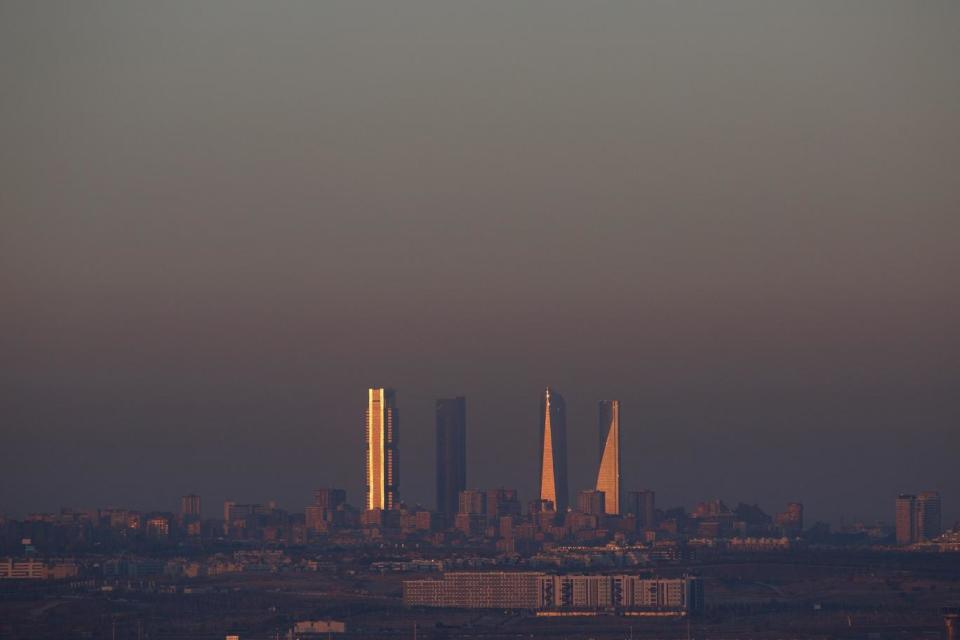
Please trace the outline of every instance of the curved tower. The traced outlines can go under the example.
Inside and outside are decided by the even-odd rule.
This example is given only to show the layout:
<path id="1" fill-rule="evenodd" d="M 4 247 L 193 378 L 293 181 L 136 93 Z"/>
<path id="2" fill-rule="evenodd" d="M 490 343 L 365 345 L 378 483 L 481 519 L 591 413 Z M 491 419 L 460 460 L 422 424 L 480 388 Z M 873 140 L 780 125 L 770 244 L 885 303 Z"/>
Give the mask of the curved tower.
<path id="1" fill-rule="evenodd" d="M 596 486 L 596 490 L 604 493 L 605 513 L 615 515 L 620 515 L 621 489 L 620 423 L 620 411 L 619 400 L 605 400 L 598 402 L 599 451 L 599 465 Z"/>

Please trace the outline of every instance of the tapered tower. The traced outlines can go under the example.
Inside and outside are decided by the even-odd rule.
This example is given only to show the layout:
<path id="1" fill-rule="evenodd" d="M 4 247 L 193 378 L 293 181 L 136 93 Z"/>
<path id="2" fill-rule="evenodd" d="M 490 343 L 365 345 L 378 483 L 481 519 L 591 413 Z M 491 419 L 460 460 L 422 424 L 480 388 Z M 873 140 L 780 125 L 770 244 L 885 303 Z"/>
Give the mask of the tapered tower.
<path id="1" fill-rule="evenodd" d="M 368 393 L 368 403 L 366 414 L 366 510 L 376 509 L 387 510 L 399 507 L 399 455 L 398 446 L 399 424 L 395 390 L 382 388 L 369 388 Z"/>
<path id="2" fill-rule="evenodd" d="M 550 500 L 558 513 L 562 514 L 567 510 L 568 502 L 567 457 L 566 420 L 566 407 L 562 396 L 548 387 L 541 400 L 540 409 L 540 474 L 539 478 L 540 500 Z"/>
<path id="3" fill-rule="evenodd" d="M 599 451 L 599 464 L 596 485 L 596 490 L 604 493 L 605 513 L 615 515 L 620 515 L 621 490 L 620 404 L 618 400 L 606 400 L 598 402 Z"/>

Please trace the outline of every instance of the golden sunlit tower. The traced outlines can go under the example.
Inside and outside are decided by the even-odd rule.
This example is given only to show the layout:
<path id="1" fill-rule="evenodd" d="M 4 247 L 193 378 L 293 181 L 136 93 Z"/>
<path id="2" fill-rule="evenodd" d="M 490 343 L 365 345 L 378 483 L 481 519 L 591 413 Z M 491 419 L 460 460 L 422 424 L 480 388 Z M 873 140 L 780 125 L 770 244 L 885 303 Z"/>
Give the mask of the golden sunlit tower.
<path id="1" fill-rule="evenodd" d="M 368 393 L 368 403 L 366 414 L 366 509 L 390 510 L 399 506 L 398 487 L 399 483 L 398 434 L 399 424 L 395 390 L 382 388 L 369 388 Z"/>
<path id="2" fill-rule="evenodd" d="M 540 499 L 552 502 L 557 513 L 562 514 L 566 511 L 568 502 L 566 422 L 566 412 L 565 403 L 561 395 L 548 387 L 541 401 L 540 412 L 540 448 L 541 452 L 539 485 L 540 489 Z"/>
<path id="3" fill-rule="evenodd" d="M 896 541 L 898 545 L 909 545 L 916 541 L 916 519 L 915 515 L 916 507 L 916 496 L 912 494 L 901 494 L 896 498 L 895 512 Z"/>
<path id="4" fill-rule="evenodd" d="M 596 490 L 605 493 L 604 501 L 606 514 L 620 515 L 621 489 L 620 421 L 620 411 L 619 400 L 605 400 L 598 402 L 599 449 L 599 466 L 596 484 Z"/>
<path id="5" fill-rule="evenodd" d="M 192 494 L 181 497 L 181 516 L 191 516 L 200 517 L 201 513 L 201 501 L 200 496 Z"/>

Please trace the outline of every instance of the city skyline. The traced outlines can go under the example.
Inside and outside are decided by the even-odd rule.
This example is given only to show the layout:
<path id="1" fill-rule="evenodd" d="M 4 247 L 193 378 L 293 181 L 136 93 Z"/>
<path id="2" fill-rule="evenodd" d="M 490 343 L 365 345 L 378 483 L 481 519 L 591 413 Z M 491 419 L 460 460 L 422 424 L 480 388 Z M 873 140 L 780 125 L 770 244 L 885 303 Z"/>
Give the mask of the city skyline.
<path id="1" fill-rule="evenodd" d="M 623 487 L 654 486 L 665 504 L 692 504 L 709 493 L 772 505 L 803 498 L 813 520 L 886 517 L 890 496 L 924 487 L 958 496 L 960 313 L 955 273 L 960 273 L 957 116 L 958 2 L 870 2 L 824 8 L 806 3 L 623 3 L 590 10 L 571 0 L 539 5 L 378 6 L 347 2 L 303 3 L 276 10 L 214 2 L 214 7 L 109 2 L 96 12 L 72 3 L 5 2 L 0 23 L 0 71 L 11 99 L 0 101 L 0 170 L 7 179 L 0 218 L 0 430 L 0 511 L 14 514 L 66 504 L 172 502 L 193 489 L 215 502 L 235 494 L 296 504 L 303 487 L 349 479 L 350 496 L 364 495 L 357 392 L 379 382 L 404 391 L 403 498 L 425 504 L 434 502 L 435 399 L 465 394 L 470 398 L 470 485 L 509 484 L 528 497 L 536 493 L 536 397 L 547 382 L 562 390 L 568 405 L 570 490 L 595 485 L 596 400 L 616 397 L 634 421 L 622 440 Z M 675 478 L 678 463 L 697 473 Z"/>
<path id="2" fill-rule="evenodd" d="M 682 520 L 683 533 L 715 538 L 747 537 L 746 545 L 760 537 L 750 537 L 749 528 L 760 526 L 768 534 L 774 531 L 785 538 L 801 539 L 832 534 L 829 523 L 805 522 L 803 502 L 789 502 L 784 511 L 767 515 L 762 505 L 740 502 L 733 511 L 720 499 L 701 500 L 691 511 L 684 505 L 656 505 L 653 490 L 628 491 L 619 515 L 605 510 L 604 492 L 593 489 L 578 490 L 576 503 L 562 514 L 544 508 L 541 498 L 531 501 L 526 512 L 515 489 L 501 486 L 493 489 L 465 489 L 459 492 L 453 519 L 442 511 L 425 505 L 397 502 L 388 510 L 378 508 L 358 510 L 348 501 L 346 491 L 335 487 L 314 488 L 312 501 L 299 512 L 305 532 L 321 535 L 358 527 L 415 532 L 444 530 L 472 536 L 497 537 L 504 516 L 513 518 L 506 531 L 527 520 L 547 529 L 554 525 L 565 525 L 577 531 L 604 526 L 599 521 L 583 520 L 582 516 L 601 516 L 608 525 L 630 533 L 657 532 L 676 536 L 675 524 Z M 22 522 L 73 524 L 96 521 L 114 527 L 146 530 L 149 535 L 154 522 L 162 529 L 162 537 L 169 537 L 171 527 L 181 527 L 180 533 L 197 539 L 210 523 L 218 523 L 217 532 L 250 534 L 244 527 L 232 531 L 233 521 L 280 514 L 282 518 L 297 517 L 297 508 L 291 511 L 271 500 L 265 503 L 224 500 L 221 519 L 201 517 L 200 495 L 193 493 L 180 497 L 180 509 L 142 509 L 134 505 L 78 508 L 62 507 L 54 512 L 33 511 Z M 898 494 L 893 502 L 889 520 L 847 522 L 835 533 L 864 535 L 899 546 L 935 543 L 953 544 L 960 531 L 960 521 L 944 524 L 942 513 L 942 499 L 938 491 L 930 490 L 914 494 Z M 687 529 L 689 523 L 705 522 L 711 525 L 707 530 Z M 764 536 L 762 545 L 784 544 L 780 538 Z M 410 518 L 407 523 L 384 515 L 389 512 Z M 0 517 L 0 526 L 12 519 Z M 736 527 L 737 519 L 747 530 Z"/>
<path id="3" fill-rule="evenodd" d="M 776 638 L 960 638 L 960 85 L 960 0 L 529 2 L 173 0 L 161 2 L 0 0 L 0 592 L 0 634 L 20 638 L 295 638 L 315 636 L 436 640 L 561 637 L 613 640 Z"/>
<path id="4" fill-rule="evenodd" d="M 398 390 L 385 387 L 369 387 L 367 391 L 367 406 L 365 417 L 363 454 L 368 466 L 375 460 L 370 456 L 377 451 L 382 440 L 383 447 L 380 462 L 382 469 L 376 482 L 369 482 L 379 474 L 365 471 L 365 485 L 376 489 L 371 493 L 370 489 L 363 491 L 367 495 L 358 504 L 368 509 L 372 504 L 371 500 L 381 500 L 379 508 L 392 509 L 403 503 L 411 507 L 429 507 L 443 514 L 443 509 L 439 508 L 439 501 L 441 485 L 441 425 L 446 432 L 452 429 L 459 439 L 450 455 L 463 456 L 464 462 L 468 448 L 466 442 L 466 396 L 435 399 L 436 415 L 434 435 L 433 478 L 434 500 L 426 499 L 404 500 L 399 482 L 399 445 L 397 428 L 399 424 Z M 575 496 L 584 491 L 603 491 L 599 487 L 599 478 L 603 465 L 605 436 L 616 434 L 615 446 L 609 450 L 620 456 L 620 402 L 615 400 L 601 400 L 596 402 L 597 410 L 597 425 L 600 436 L 600 461 L 594 460 L 593 482 L 571 488 L 567 482 L 567 506 L 575 505 L 576 499 L 572 503 L 569 497 L 571 490 Z M 872 517 L 861 517 L 857 514 L 843 512 L 839 514 L 840 521 L 853 519 L 868 522 L 886 522 L 897 527 L 899 540 L 921 540 L 915 537 L 921 512 L 916 510 L 925 496 L 935 496 L 937 523 L 942 518 L 944 523 L 949 522 L 950 512 L 941 517 L 941 505 L 938 490 L 931 490 L 915 495 L 903 494 L 899 497 L 911 498 L 909 510 L 910 532 L 901 536 L 900 498 L 897 499 L 897 508 Z M 548 387 L 541 395 L 539 419 L 540 443 L 539 455 L 541 465 L 537 483 L 541 486 L 545 478 L 543 464 L 546 459 L 545 437 L 546 417 L 545 408 L 553 405 L 553 414 L 562 434 L 559 442 L 565 442 L 567 436 L 565 399 L 555 389 Z M 466 484 L 465 465 L 462 470 L 464 481 L 463 487 L 453 494 L 454 499 L 459 503 L 461 491 L 477 486 L 506 486 L 501 482 L 493 482 Z M 195 492 L 179 497 L 181 513 L 187 508 L 186 500 L 193 500 L 194 508 L 199 510 L 200 498 Z M 621 481 L 619 496 L 623 497 L 627 493 L 638 494 L 637 487 L 650 486 L 640 477 L 639 484 L 624 487 Z M 690 506 L 717 494 L 707 494 L 695 497 L 689 501 L 679 501 L 674 506 Z M 58 504 L 56 508 L 42 509 L 28 509 L 32 512 L 54 512 L 63 507 L 75 507 L 77 504 Z M 231 491 L 224 495 L 223 505 L 235 505 L 233 498 L 239 492 Z M 329 481 L 339 486 L 351 486 L 352 480 L 341 478 Z M 555 473 L 562 476 L 563 469 L 569 466 L 568 462 L 557 466 Z M 543 486 L 530 495 L 543 500 Z M 15 512 L 0 513 L 8 516 L 25 515 L 26 511 L 19 514 Z M 653 494 L 652 490 L 639 490 L 639 495 Z M 275 505 L 273 497 L 259 501 Z M 375 446 L 371 448 L 369 439 L 371 432 L 374 436 L 372 441 Z M 791 499 L 804 500 L 803 496 L 793 495 Z M 275 495 L 269 492 L 265 493 L 261 490 L 257 495 Z M 290 503 L 296 505 L 300 499 L 296 498 Z M 453 505 L 453 514 L 457 514 L 457 507 Z M 166 511 L 159 507 L 151 511 Z M 606 513 L 613 514 L 608 505 Z M 583 463 L 576 456 L 575 463 Z M 196 490 L 192 484 L 187 490 Z M 761 501 L 747 499 L 755 503 Z M 615 445 L 613 441 L 606 444 Z M 562 457 L 567 458 L 565 451 Z M 643 511 L 642 503 L 639 511 Z M 610 429 L 605 431 L 605 425 Z"/>

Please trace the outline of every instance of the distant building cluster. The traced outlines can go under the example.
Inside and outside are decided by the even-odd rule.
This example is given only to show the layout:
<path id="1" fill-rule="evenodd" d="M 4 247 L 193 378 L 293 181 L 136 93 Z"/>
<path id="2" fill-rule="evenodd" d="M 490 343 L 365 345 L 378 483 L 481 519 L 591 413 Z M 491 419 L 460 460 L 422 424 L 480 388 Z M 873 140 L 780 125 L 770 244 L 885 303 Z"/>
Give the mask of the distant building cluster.
<path id="1" fill-rule="evenodd" d="M 549 575 L 537 572 L 454 572 L 446 574 L 440 579 L 408 580 L 403 582 L 403 600 L 407 606 L 458 608 L 518 609 L 542 612 L 641 612 L 679 615 L 698 613 L 703 610 L 703 586 L 700 578 L 689 576 L 674 579 L 641 577 L 633 575 Z"/>
<path id="2" fill-rule="evenodd" d="M 906 545 L 934 540 L 942 534 L 941 511 L 941 500 L 938 492 L 922 492 L 918 495 L 904 494 L 899 495 L 896 500 L 895 522 L 896 526 L 896 542 L 900 545 Z"/>
<path id="3" fill-rule="evenodd" d="M 620 401 L 607 399 L 598 403 L 598 454 L 595 486 L 570 497 L 568 482 L 566 404 L 561 394 L 548 387 L 540 398 L 538 476 L 538 494 L 524 517 L 516 490 L 504 488 L 485 490 L 467 488 L 466 460 L 467 424 L 466 400 L 462 397 L 439 399 L 436 403 L 436 517 L 418 513 L 415 517 L 399 498 L 399 428 L 396 391 L 383 388 L 369 388 L 365 423 L 366 443 L 366 512 L 361 517 L 361 524 L 366 530 L 436 532 L 443 529 L 467 536 L 497 539 L 499 551 L 525 553 L 550 540 L 600 541 L 641 532 L 647 539 L 688 533 L 713 537 L 736 535 L 799 535 L 803 527 L 803 505 L 790 502 L 786 511 L 772 519 L 757 508 L 750 513 L 743 504 L 735 513 L 718 501 L 689 515 L 682 511 L 663 514 L 657 511 L 654 491 L 624 491 L 622 487 Z"/>
<path id="4" fill-rule="evenodd" d="M 370 388 L 368 392 L 368 403 L 365 422 L 366 464 L 366 510 L 389 510 L 399 507 L 399 419 L 396 391 L 384 388 Z M 446 526 L 453 526 L 460 515 L 484 515 L 479 508 L 463 510 L 462 493 L 467 490 L 466 449 L 466 400 L 462 397 L 441 399 L 436 402 L 436 510 Z M 562 395 L 547 387 L 540 401 L 539 511 L 564 514 L 570 504 L 567 465 L 566 405 Z M 620 403 L 614 399 L 598 402 L 599 460 L 595 487 L 599 508 L 590 508 L 596 514 L 620 515 L 622 499 L 620 460 Z"/>
<path id="5" fill-rule="evenodd" d="M 527 558 L 537 566 L 587 567 L 594 562 L 610 567 L 689 559 L 697 554 L 782 552 L 799 549 L 804 543 L 882 545 L 894 542 L 924 550 L 956 551 L 956 540 L 943 537 L 940 494 L 931 491 L 897 497 L 894 528 L 882 523 L 846 525 L 837 533 L 821 522 L 808 527 L 802 502 L 788 502 L 782 512 L 767 514 L 759 505 L 706 499 L 690 509 L 659 507 L 654 490 L 625 490 L 622 484 L 621 403 L 613 399 L 597 402 L 596 465 L 591 486 L 571 494 L 568 481 L 567 408 L 562 394 L 548 386 L 539 398 L 538 459 L 529 472 L 538 474 L 537 492 L 528 503 L 511 487 L 476 488 L 468 486 L 467 455 L 467 406 L 465 397 L 440 398 L 435 404 L 435 508 L 407 504 L 400 497 L 400 417 L 396 390 L 368 388 L 364 424 L 365 487 L 362 510 L 349 505 L 345 490 L 331 486 L 314 490 L 312 502 L 299 512 L 282 509 L 275 502 L 259 503 L 226 500 L 220 518 L 204 512 L 201 497 L 192 493 L 181 497 L 179 513 L 111 507 L 98 509 L 63 509 L 58 513 L 31 513 L 21 522 L 0 517 L 0 553 L 13 556 L 56 555 L 73 550 L 93 551 L 128 550 L 139 553 L 182 545 L 192 549 L 210 542 L 299 546 L 322 540 L 348 548 L 368 544 L 415 544 L 443 548 L 481 548 L 490 555 Z M 183 569 L 189 574 L 210 575 L 232 570 L 231 559 L 208 566 Z M 579 549 L 562 556 L 560 550 Z"/>

